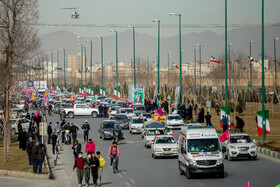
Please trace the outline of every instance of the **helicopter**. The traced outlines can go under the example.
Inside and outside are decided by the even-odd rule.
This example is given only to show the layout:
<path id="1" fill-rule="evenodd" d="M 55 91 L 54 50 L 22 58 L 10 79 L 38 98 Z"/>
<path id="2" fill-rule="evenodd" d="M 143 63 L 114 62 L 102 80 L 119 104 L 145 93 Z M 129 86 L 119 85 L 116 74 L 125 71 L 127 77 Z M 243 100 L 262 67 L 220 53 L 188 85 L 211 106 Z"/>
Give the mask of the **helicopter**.
<path id="1" fill-rule="evenodd" d="M 70 9 L 74 10 L 72 14 L 71 13 L 71 18 L 74 19 L 79 19 L 79 15 L 78 10 L 77 8 L 60 8 L 63 9 Z"/>

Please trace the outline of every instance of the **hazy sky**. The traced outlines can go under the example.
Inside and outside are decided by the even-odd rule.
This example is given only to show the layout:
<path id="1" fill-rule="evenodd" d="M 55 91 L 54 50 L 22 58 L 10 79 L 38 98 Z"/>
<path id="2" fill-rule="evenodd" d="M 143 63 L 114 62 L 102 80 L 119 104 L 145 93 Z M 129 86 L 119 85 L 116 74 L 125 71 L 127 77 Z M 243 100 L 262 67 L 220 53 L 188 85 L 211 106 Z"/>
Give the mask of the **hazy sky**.
<path id="1" fill-rule="evenodd" d="M 40 18 L 39 22 L 45 24 L 56 24 L 60 25 L 65 24 L 69 25 L 78 24 L 85 26 L 89 24 L 102 27 L 92 27 L 48 26 L 39 26 L 39 33 L 43 34 L 60 30 L 68 30 L 78 35 L 85 36 L 95 36 L 96 34 L 105 36 L 113 34 L 108 32 L 111 27 L 103 27 L 109 24 L 119 25 L 123 27 L 113 29 L 120 32 L 128 30 L 125 26 L 135 24 L 145 26 L 149 28 L 137 28 L 137 32 L 153 35 L 157 35 L 156 24 L 152 22 L 152 18 L 160 19 L 162 25 L 161 34 L 162 38 L 178 34 L 178 29 L 177 25 L 178 21 L 177 17 L 168 15 L 169 12 L 182 13 L 182 24 L 186 24 L 182 30 L 183 34 L 193 32 L 200 32 L 208 29 L 220 34 L 224 33 L 224 28 L 216 26 L 224 26 L 224 0 L 39 0 L 40 6 Z M 257 25 L 261 24 L 261 0 L 228 0 L 228 18 L 229 26 L 243 26 L 249 24 Z M 265 18 L 266 24 L 280 23 L 280 0 L 265 0 Z M 80 19 L 76 20 L 71 19 L 72 10 L 63 10 L 60 8 L 69 8 L 71 7 L 77 7 L 80 15 Z M 163 27 L 169 24 L 174 24 L 174 27 Z M 204 28 L 196 28 L 202 26 Z"/>

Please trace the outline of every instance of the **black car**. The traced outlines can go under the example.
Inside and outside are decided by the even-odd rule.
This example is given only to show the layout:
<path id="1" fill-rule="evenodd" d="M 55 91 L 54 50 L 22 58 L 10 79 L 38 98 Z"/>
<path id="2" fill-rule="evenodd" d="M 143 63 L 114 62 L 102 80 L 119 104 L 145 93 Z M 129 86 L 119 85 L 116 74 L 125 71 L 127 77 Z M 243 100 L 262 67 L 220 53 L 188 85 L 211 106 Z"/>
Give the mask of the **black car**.
<path id="1" fill-rule="evenodd" d="M 141 113 L 145 113 L 146 111 L 145 106 L 143 105 L 134 105 L 133 110 L 136 115 L 139 115 Z"/>
<path id="2" fill-rule="evenodd" d="M 121 107 L 122 108 L 128 108 L 129 106 L 129 104 L 125 102 L 119 101 L 118 101 L 114 104 Z"/>
<path id="3" fill-rule="evenodd" d="M 120 128 L 120 123 L 114 120 L 104 120 L 100 125 L 99 131 L 100 137 L 100 138 L 107 139 L 116 139 L 114 138 L 118 137 L 118 139 L 123 139 L 123 131 L 121 127 Z"/>
<path id="4" fill-rule="evenodd" d="M 122 129 L 129 129 L 129 124 L 130 120 L 128 118 L 126 114 L 117 114 L 113 116 L 112 115 L 111 119 L 117 121 L 115 122 L 119 122 Z"/>

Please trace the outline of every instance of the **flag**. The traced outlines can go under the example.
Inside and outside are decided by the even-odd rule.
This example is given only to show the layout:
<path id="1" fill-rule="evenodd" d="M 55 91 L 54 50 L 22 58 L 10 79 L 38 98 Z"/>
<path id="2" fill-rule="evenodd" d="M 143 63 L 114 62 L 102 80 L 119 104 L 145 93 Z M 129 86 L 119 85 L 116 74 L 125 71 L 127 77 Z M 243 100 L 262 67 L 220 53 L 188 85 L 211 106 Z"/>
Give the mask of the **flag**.
<path id="1" fill-rule="evenodd" d="M 159 123 L 160 121 L 160 117 L 159 115 L 157 120 L 158 120 Z"/>
<path id="2" fill-rule="evenodd" d="M 132 108 L 133 110 L 134 105 L 135 104 L 131 103 L 130 108 Z"/>
<path id="3" fill-rule="evenodd" d="M 214 62 L 219 64 L 221 63 L 217 60 L 216 60 L 214 56 L 211 56 L 210 62 Z"/>
<path id="4" fill-rule="evenodd" d="M 45 95 L 46 97 L 48 94 L 46 90 Z"/>
<path id="5" fill-rule="evenodd" d="M 263 135 L 263 131 L 262 118 L 262 111 L 257 111 L 257 116 L 258 132 L 258 136 L 259 136 Z M 266 134 L 270 134 L 271 133 L 270 129 L 269 116 L 269 110 L 266 110 L 265 113 L 265 118 L 266 130 Z"/>
<path id="6" fill-rule="evenodd" d="M 250 62 L 256 62 L 254 58 L 250 56 L 247 57 L 250 59 Z"/>
<path id="7" fill-rule="evenodd" d="M 35 115 L 37 119 L 38 118 L 41 110 L 40 108 L 36 113 Z"/>
<path id="8" fill-rule="evenodd" d="M 157 135 L 155 136 L 160 135 L 160 133 L 158 129 L 156 127 L 155 135 Z"/>
<path id="9" fill-rule="evenodd" d="M 33 93 L 31 99 L 33 102 L 34 98 Z"/>
<path id="10" fill-rule="evenodd" d="M 143 119 L 145 117 L 141 114 L 143 113 L 141 111 L 138 115 L 139 120 L 140 119 Z"/>
<path id="11" fill-rule="evenodd" d="M 250 182 L 249 181 L 242 187 L 250 187 Z"/>
<path id="12" fill-rule="evenodd" d="M 228 138 L 229 140 L 229 134 L 227 129 L 220 137 L 220 142 L 223 142 L 227 140 Z"/>
<path id="13" fill-rule="evenodd" d="M 112 64 L 114 70 L 115 68 L 116 70 L 116 66 Z"/>
<path id="14" fill-rule="evenodd" d="M 97 67 L 98 73 L 101 69 L 98 65 Z"/>
<path id="15" fill-rule="evenodd" d="M 29 110 L 29 105 L 26 101 L 25 99 L 24 104 L 25 105 L 28 107 Z"/>
<path id="16" fill-rule="evenodd" d="M 86 72 L 90 73 L 88 72 L 90 72 L 90 68 L 88 66 L 86 69 Z"/>
<path id="17" fill-rule="evenodd" d="M 153 64 L 156 66 L 157 65 L 155 61 L 153 61 Z"/>
<path id="18" fill-rule="evenodd" d="M 166 132 L 167 135 L 169 135 L 173 136 L 173 132 L 172 129 L 167 129 Z"/>
<path id="19" fill-rule="evenodd" d="M 130 103 L 126 98 L 125 100 L 129 105 Z"/>
<path id="20" fill-rule="evenodd" d="M 78 69 L 78 72 L 81 73 L 81 71 L 82 70 Z"/>
<path id="21" fill-rule="evenodd" d="M 180 69 L 174 62 L 172 63 L 175 68 Z"/>
<path id="22" fill-rule="evenodd" d="M 131 64 L 133 63 L 129 63 L 129 65 L 133 68 L 135 67 Z"/>

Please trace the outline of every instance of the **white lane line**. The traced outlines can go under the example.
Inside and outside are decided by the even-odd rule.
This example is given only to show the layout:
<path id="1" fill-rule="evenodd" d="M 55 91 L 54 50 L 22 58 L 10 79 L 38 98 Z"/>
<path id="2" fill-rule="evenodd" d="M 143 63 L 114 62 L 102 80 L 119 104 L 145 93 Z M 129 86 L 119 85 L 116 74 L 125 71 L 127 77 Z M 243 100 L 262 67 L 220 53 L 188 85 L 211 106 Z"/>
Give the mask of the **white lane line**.
<path id="1" fill-rule="evenodd" d="M 127 172 L 123 171 L 121 172 L 124 174 Z"/>
<path id="2" fill-rule="evenodd" d="M 199 181 L 196 182 L 201 186 L 204 186 L 204 184 Z"/>
<path id="3" fill-rule="evenodd" d="M 122 178 L 123 176 L 119 173 L 118 172 L 118 176 Z"/>
<path id="4" fill-rule="evenodd" d="M 132 187 L 131 186 L 127 181 L 126 184 L 128 187 Z"/>
<path id="5" fill-rule="evenodd" d="M 130 180 L 134 185 L 135 183 L 135 181 L 134 180 L 130 178 Z"/>

